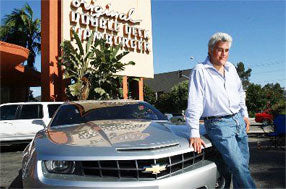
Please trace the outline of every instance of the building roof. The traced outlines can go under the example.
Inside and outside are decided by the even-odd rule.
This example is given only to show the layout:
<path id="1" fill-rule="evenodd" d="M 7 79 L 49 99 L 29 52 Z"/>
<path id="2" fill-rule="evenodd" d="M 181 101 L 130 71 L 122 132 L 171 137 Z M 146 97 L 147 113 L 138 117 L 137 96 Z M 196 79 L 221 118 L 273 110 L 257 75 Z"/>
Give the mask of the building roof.
<path id="1" fill-rule="evenodd" d="M 0 41 L 1 67 L 1 69 L 9 69 L 9 67 L 14 67 L 25 61 L 28 57 L 29 55 L 29 51 L 28 49 L 18 45 L 12 44 L 6 42 Z"/>
<path id="2" fill-rule="evenodd" d="M 185 76 L 189 76 L 191 72 L 191 69 L 187 69 L 185 70 L 181 70 L 184 76 L 180 78 L 178 74 L 180 70 L 171 72 L 162 73 L 156 74 L 154 75 L 154 79 L 144 79 L 144 83 L 149 87 L 155 92 L 170 92 L 171 88 L 175 85 L 183 81 L 188 80 Z"/>
<path id="3" fill-rule="evenodd" d="M 31 86 L 40 86 L 41 78 L 41 73 L 35 70 L 27 68 L 20 64 L 23 62 L 27 59 L 29 55 L 29 51 L 28 49 L 21 46 L 1 41 L 0 42 L 0 69 L 1 75 L 0 79 L 1 81 L 1 85 L 15 85 L 22 86 L 20 85 Z"/>

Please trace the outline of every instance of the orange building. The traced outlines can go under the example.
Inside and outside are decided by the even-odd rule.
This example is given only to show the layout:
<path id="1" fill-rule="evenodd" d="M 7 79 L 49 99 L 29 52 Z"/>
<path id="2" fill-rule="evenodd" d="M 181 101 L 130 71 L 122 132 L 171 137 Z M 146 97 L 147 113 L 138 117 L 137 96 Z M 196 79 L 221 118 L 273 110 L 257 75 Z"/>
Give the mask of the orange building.
<path id="1" fill-rule="evenodd" d="M 132 67 L 127 66 L 125 70 L 116 74 L 123 77 L 123 98 L 127 100 L 129 92 L 133 98 L 143 100 L 143 78 L 154 78 L 153 66 L 151 8 L 151 0 L 121 0 L 120 2 L 117 0 L 88 0 L 84 1 L 74 0 L 41 0 L 41 73 L 34 70 L 25 68 L 22 64 L 28 57 L 29 53 L 28 49 L 12 44 L 1 42 L 0 50 L 1 52 L 1 103 L 7 102 L 26 101 L 28 100 L 29 87 L 36 87 L 41 86 L 41 101 L 61 101 L 65 100 L 64 90 L 66 86 L 65 82 L 62 78 L 62 70 L 58 65 L 58 58 L 61 54 L 60 49 L 60 45 L 63 40 L 70 40 L 69 32 L 75 27 L 77 32 L 81 32 L 86 36 L 91 30 L 95 30 L 103 38 L 108 38 L 113 40 L 112 45 L 117 45 L 114 40 L 119 40 L 121 45 L 125 45 L 125 49 L 130 52 L 123 61 L 135 61 L 136 64 Z M 97 27 L 89 25 L 83 26 L 83 19 L 74 20 L 73 16 L 86 17 L 90 19 L 97 19 L 101 24 Z M 105 11 L 95 13 L 101 16 L 94 18 L 94 11 L 99 11 L 95 8 L 98 7 Z M 110 28 L 102 28 L 108 25 L 107 23 L 112 23 L 114 31 L 110 32 Z M 131 78 L 135 77 L 139 79 L 128 82 L 128 77 Z M 92 7 L 89 11 L 85 10 L 87 6 Z"/>
<path id="2" fill-rule="evenodd" d="M 41 86 L 41 76 L 40 72 L 30 69 L 25 68 L 22 64 L 28 57 L 29 53 L 29 50 L 23 47 L 16 45 L 0 41 L 0 54 L 1 60 L 0 58 L 1 63 L 0 68 L 1 73 L 0 77 L 1 87 L 1 103 L 12 102 L 27 101 L 29 91 L 29 87 L 36 87 Z"/>

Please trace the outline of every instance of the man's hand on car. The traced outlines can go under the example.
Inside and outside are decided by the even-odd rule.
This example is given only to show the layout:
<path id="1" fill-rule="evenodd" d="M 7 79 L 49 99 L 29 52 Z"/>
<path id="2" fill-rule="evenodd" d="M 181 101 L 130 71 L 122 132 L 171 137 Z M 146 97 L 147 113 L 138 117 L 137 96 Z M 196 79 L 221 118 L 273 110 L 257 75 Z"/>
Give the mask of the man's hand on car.
<path id="1" fill-rule="evenodd" d="M 191 137 L 189 140 L 190 148 L 191 146 L 193 147 L 195 152 L 201 153 L 202 150 L 202 146 L 206 147 L 205 142 L 199 137 Z"/>
<path id="2" fill-rule="evenodd" d="M 250 122 L 248 118 L 246 117 L 244 117 L 244 119 L 246 126 L 246 130 L 247 134 L 250 128 Z"/>

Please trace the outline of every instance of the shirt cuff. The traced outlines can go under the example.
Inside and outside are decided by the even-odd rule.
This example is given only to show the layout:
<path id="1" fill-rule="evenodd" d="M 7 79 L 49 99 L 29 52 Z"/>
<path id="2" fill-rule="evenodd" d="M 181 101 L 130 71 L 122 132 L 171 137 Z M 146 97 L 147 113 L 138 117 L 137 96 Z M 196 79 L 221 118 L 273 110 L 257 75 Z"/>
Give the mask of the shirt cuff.
<path id="1" fill-rule="evenodd" d="M 249 118 L 248 112 L 247 111 L 243 111 L 242 109 L 241 114 L 244 118 L 245 117 Z"/>
<path id="2" fill-rule="evenodd" d="M 198 129 L 190 129 L 190 138 L 200 138 L 200 134 Z"/>

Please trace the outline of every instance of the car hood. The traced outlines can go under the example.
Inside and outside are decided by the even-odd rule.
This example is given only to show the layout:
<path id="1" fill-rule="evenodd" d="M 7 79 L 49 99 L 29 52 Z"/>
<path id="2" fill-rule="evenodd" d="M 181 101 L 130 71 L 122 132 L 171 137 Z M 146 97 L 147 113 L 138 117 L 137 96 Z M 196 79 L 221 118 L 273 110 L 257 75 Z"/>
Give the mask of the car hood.
<path id="1" fill-rule="evenodd" d="M 168 122 L 148 121 L 137 121 L 116 120 L 114 121 L 94 121 L 83 124 L 49 128 L 40 132 L 39 132 L 35 138 L 35 144 L 40 159 L 54 159 L 56 155 L 58 159 L 70 157 L 74 159 L 81 159 L 83 155 L 87 159 L 92 159 L 97 158 L 101 159 L 121 157 L 127 157 L 139 155 L 141 157 L 153 155 L 160 151 L 160 154 L 165 153 L 170 153 L 180 151 L 190 151 L 188 139 L 189 137 L 189 131 L 187 126 L 183 126 L 173 125 Z M 204 139 L 208 146 L 210 146 L 210 142 L 208 140 Z"/>

